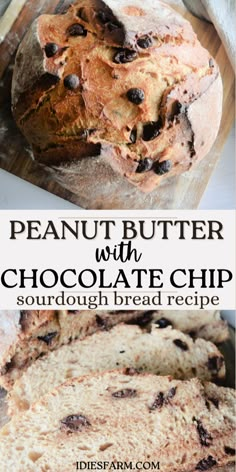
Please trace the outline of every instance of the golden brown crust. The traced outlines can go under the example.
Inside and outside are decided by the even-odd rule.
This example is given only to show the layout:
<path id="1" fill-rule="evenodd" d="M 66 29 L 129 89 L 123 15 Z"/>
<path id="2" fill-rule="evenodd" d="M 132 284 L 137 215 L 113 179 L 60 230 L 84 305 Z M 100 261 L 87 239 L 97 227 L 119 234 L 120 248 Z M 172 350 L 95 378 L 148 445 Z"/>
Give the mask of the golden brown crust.
<path id="1" fill-rule="evenodd" d="M 91 193 L 96 179 L 102 193 L 103 174 L 110 173 L 109 182 L 119 183 L 120 175 L 143 192 L 151 192 L 164 178 L 186 171 L 198 160 L 205 156 L 214 142 L 220 123 L 222 98 L 222 86 L 218 67 L 207 51 L 201 46 L 189 23 L 162 2 L 157 2 L 154 9 L 152 2 L 116 0 L 82 0 L 73 4 L 64 15 L 43 15 L 36 20 L 20 46 L 17 56 L 13 80 L 13 112 L 19 126 L 33 147 L 35 158 L 48 165 L 66 166 L 65 176 L 62 168 L 62 183 L 73 191 L 81 186 L 80 177 L 83 181 L 82 192 L 87 189 L 85 200 L 99 208 L 98 196 Z M 73 73 L 80 81 L 74 88 L 67 87 L 63 80 Z M 45 49 L 50 42 L 56 45 L 56 52 L 48 55 Z M 115 196 L 115 186 L 109 190 L 111 199 Z M 128 92 L 138 88 L 138 98 Z M 91 178 L 90 165 L 93 166 L 94 177 Z M 68 171 L 76 176 L 68 179 Z M 85 166 L 79 162 L 85 158 Z M 80 34 L 74 32 L 80 28 Z"/>

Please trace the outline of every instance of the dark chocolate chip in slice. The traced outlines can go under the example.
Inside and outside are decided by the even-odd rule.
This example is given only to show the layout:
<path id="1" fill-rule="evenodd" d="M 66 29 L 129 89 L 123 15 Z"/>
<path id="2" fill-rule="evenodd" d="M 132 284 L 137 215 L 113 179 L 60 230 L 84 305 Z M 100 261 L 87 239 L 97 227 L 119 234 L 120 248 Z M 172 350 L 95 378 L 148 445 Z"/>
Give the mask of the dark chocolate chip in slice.
<path id="1" fill-rule="evenodd" d="M 158 175 L 163 175 L 167 173 L 171 170 L 172 164 L 173 163 L 169 160 L 165 160 L 167 161 L 162 161 L 160 162 L 158 161 L 154 163 L 153 167 L 153 171 Z"/>
<path id="2" fill-rule="evenodd" d="M 155 321 L 155 323 L 158 327 L 162 329 L 163 328 L 165 328 L 169 326 L 172 326 L 172 323 L 167 319 L 163 317 Z"/>
<path id="3" fill-rule="evenodd" d="M 85 427 L 90 426 L 90 423 L 86 417 L 82 415 L 78 414 L 74 415 L 70 415 L 66 417 L 60 421 L 61 425 L 61 429 L 66 429 L 72 432 L 75 431 L 80 431 Z"/>
<path id="4" fill-rule="evenodd" d="M 216 465 L 217 465 L 217 463 L 215 459 L 210 455 L 208 457 L 202 460 L 197 464 L 196 469 L 196 470 L 205 471 L 210 469 Z"/>
<path id="5" fill-rule="evenodd" d="M 85 22 L 88 22 L 88 18 L 86 14 L 85 7 L 84 9 L 83 7 L 79 9 L 77 13 L 77 17 L 81 19 Z"/>
<path id="6" fill-rule="evenodd" d="M 207 365 L 209 370 L 210 370 L 217 373 L 217 371 L 218 373 L 223 365 L 224 361 L 225 360 L 221 357 L 217 356 L 211 356 L 213 357 L 209 357 Z"/>
<path id="7" fill-rule="evenodd" d="M 42 336 L 38 336 L 38 338 L 37 336 L 38 340 L 45 342 L 48 345 L 50 345 L 52 341 L 57 335 L 59 333 L 55 332 L 50 332 L 52 333 L 47 333 L 49 334 Z"/>
<path id="8" fill-rule="evenodd" d="M 112 396 L 115 398 L 131 398 L 136 396 L 137 392 L 135 389 L 131 389 L 128 388 L 112 393 Z"/>
<path id="9" fill-rule="evenodd" d="M 157 122 L 149 122 L 143 125 L 143 134 L 142 139 L 145 141 L 150 141 L 156 138 L 160 133 L 161 128 L 162 126 L 162 122 L 160 118 Z"/>
<path id="10" fill-rule="evenodd" d="M 225 445 L 224 450 L 227 455 L 234 456 L 236 453 L 236 452 L 235 448 L 231 448 L 231 447 L 226 446 Z"/>
<path id="11" fill-rule="evenodd" d="M 173 398 L 176 394 L 177 387 L 172 387 L 169 391 L 167 395 L 167 399 L 169 399 Z"/>
<path id="12" fill-rule="evenodd" d="M 111 32 L 115 30 L 119 29 L 123 26 L 121 24 L 117 22 L 118 23 L 113 22 L 109 22 L 107 25 L 107 29 Z"/>
<path id="13" fill-rule="evenodd" d="M 150 158 L 143 158 L 145 159 L 141 159 L 138 163 L 138 165 L 136 169 L 136 173 L 142 173 L 147 172 L 151 170 L 153 165 L 153 160 Z"/>
<path id="14" fill-rule="evenodd" d="M 149 410 L 152 411 L 158 409 L 160 409 L 163 405 L 165 400 L 164 398 L 164 394 L 161 392 L 159 392 L 156 397 L 152 405 L 150 406 Z"/>
<path id="15" fill-rule="evenodd" d="M 209 447 L 212 443 L 212 437 L 204 427 L 201 421 L 197 419 L 194 418 L 194 422 L 196 422 L 197 426 L 197 431 L 199 436 L 200 442 L 202 446 Z"/>
<path id="16" fill-rule="evenodd" d="M 150 47 L 153 43 L 153 41 L 151 37 L 147 35 L 145 35 L 143 36 L 139 38 L 138 37 L 137 43 L 140 48 L 146 49 Z"/>
<path id="17" fill-rule="evenodd" d="M 127 322 L 127 324 L 133 324 L 137 325 L 141 327 L 145 327 L 146 325 L 152 321 L 153 317 L 153 311 L 148 311 L 143 313 L 140 315 L 136 315 L 138 316 L 134 319 Z"/>
<path id="18" fill-rule="evenodd" d="M 127 375 L 133 376 L 134 375 L 139 374 L 139 370 L 138 370 L 133 367 L 129 367 L 124 370 L 124 374 Z"/>
<path id="19" fill-rule="evenodd" d="M 184 351 L 187 351 L 189 348 L 186 342 L 185 342 L 180 339 L 177 339 L 173 340 L 173 343 L 179 348 Z"/>
<path id="20" fill-rule="evenodd" d="M 102 329 L 106 329 L 104 330 L 108 329 L 108 325 L 106 319 L 103 319 L 100 315 L 96 315 L 96 322 L 98 327 Z"/>
<path id="21" fill-rule="evenodd" d="M 74 23 L 76 24 L 72 24 L 67 30 L 67 33 L 71 36 L 87 36 L 87 30 L 81 25 L 77 23 Z"/>
<path id="22" fill-rule="evenodd" d="M 139 88 L 132 88 L 128 90 L 127 95 L 128 100 L 132 103 L 137 104 L 135 105 L 140 105 L 145 99 L 145 94 L 143 90 Z"/>
<path id="23" fill-rule="evenodd" d="M 78 88 L 78 87 L 80 83 L 79 77 L 75 74 L 69 74 L 71 75 L 67 75 L 64 79 L 64 86 L 70 90 L 74 90 L 74 89 Z"/>
<path id="24" fill-rule="evenodd" d="M 118 64 L 122 64 L 132 62 L 137 58 L 137 52 L 133 50 L 127 49 L 120 49 L 119 51 L 115 53 L 113 60 L 114 62 Z"/>
<path id="25" fill-rule="evenodd" d="M 45 53 L 48 58 L 50 58 L 54 56 L 55 56 L 55 55 L 58 51 L 59 50 L 59 46 L 55 43 L 54 43 L 51 42 L 46 44 L 44 50 L 45 48 Z"/>
<path id="26" fill-rule="evenodd" d="M 208 399 L 212 404 L 213 402 L 213 404 L 218 410 L 219 406 L 219 400 L 215 398 L 208 398 Z"/>

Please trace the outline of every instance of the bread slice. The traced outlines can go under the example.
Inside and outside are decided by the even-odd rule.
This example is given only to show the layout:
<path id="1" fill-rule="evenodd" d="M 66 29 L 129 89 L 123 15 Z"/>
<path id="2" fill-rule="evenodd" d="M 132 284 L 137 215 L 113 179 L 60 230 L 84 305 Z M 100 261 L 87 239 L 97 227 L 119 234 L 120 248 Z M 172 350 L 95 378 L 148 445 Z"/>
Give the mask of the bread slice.
<path id="1" fill-rule="evenodd" d="M 62 345 L 70 342 L 75 339 L 81 339 L 87 335 L 102 329 L 108 329 L 120 322 L 125 321 L 133 320 L 140 316 L 140 312 L 134 311 L 127 312 L 125 311 L 100 312 L 92 311 L 62 311 L 37 310 L 33 311 L 1 311 L 0 328 L 0 386 L 8 389 L 21 374 L 21 371 L 29 365 L 36 359 L 57 348 Z"/>
<path id="2" fill-rule="evenodd" d="M 149 374 L 137 374 L 129 369 L 124 371 L 114 371 L 72 379 L 61 385 L 32 406 L 28 411 L 15 416 L 0 432 L 0 442 L 1 472 L 12 470 L 16 472 L 68 472 L 76 469 L 76 463 L 96 461 L 114 463 L 117 469 L 118 462 L 132 462 L 134 470 L 138 470 L 137 462 L 159 462 L 159 467 L 162 472 L 188 472 L 209 470 L 232 463 L 235 458 L 234 440 L 235 422 L 234 412 L 235 394 L 233 390 L 208 383 L 204 384 L 198 379 L 183 381 L 173 380 L 169 377 L 160 377 Z"/>
<path id="3" fill-rule="evenodd" d="M 31 365 L 15 383 L 8 396 L 9 411 L 11 415 L 20 410 L 26 409 L 43 395 L 69 378 L 76 377 L 93 372 L 103 371 L 123 367 L 129 367 L 143 371 L 152 372 L 159 375 L 170 375 L 178 379 L 188 379 L 196 376 L 203 380 L 219 380 L 225 377 L 225 365 L 223 357 L 215 345 L 210 342 L 200 339 L 193 341 L 191 337 L 169 327 L 164 329 L 158 329 L 156 325 L 152 325 L 152 329 L 150 333 L 141 330 L 138 326 L 119 325 L 108 331 L 98 332 L 80 341 L 76 341 L 44 356 Z"/>
<path id="4" fill-rule="evenodd" d="M 159 327 L 170 325 L 177 329 L 189 334 L 194 338 L 200 337 L 218 344 L 227 340 L 229 336 L 228 323 L 224 320 L 222 320 L 219 311 L 205 310 L 191 310 L 171 311 L 162 310 L 153 312 L 153 322 L 154 320 Z"/>

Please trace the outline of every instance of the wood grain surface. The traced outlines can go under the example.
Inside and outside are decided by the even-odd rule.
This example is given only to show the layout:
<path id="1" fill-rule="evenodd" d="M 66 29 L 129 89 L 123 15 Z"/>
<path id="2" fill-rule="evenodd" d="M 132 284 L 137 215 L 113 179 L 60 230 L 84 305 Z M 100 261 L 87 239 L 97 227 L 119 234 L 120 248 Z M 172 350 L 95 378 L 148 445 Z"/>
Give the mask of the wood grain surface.
<path id="1" fill-rule="evenodd" d="M 27 29 L 35 17 L 42 13 L 53 13 L 58 4 L 58 0 L 27 0 L 0 47 L 0 167 L 28 181 L 78 205 L 80 202 L 79 191 L 77 195 L 65 189 L 57 182 L 51 170 L 32 160 L 32 154 L 28 145 L 14 123 L 11 113 L 11 98 L 10 94 L 12 74 L 15 53 L 19 43 Z M 216 59 L 220 67 L 224 88 L 224 94 L 223 115 L 219 135 L 209 155 L 191 171 L 180 176 L 167 179 L 152 193 L 143 197 L 142 208 L 179 209 L 190 209 L 197 208 L 199 203 L 221 154 L 222 149 L 232 126 L 234 119 L 234 74 L 222 44 L 214 28 L 211 24 L 193 17 L 185 8 L 180 0 L 169 0 L 168 3 L 190 20 L 201 42 L 211 53 Z M 133 197 L 131 208 L 136 208 Z M 140 202 L 140 191 L 138 191 Z M 110 208 L 108 203 L 106 208 Z"/>

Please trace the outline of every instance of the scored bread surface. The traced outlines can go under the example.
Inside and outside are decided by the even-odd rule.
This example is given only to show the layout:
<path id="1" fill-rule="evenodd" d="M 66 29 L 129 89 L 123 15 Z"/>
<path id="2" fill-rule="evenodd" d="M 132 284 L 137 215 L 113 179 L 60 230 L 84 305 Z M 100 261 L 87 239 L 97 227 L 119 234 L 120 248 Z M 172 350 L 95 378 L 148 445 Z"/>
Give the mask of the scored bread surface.
<path id="1" fill-rule="evenodd" d="M 163 2 L 135 0 L 81 0 L 75 1 L 63 14 L 39 16 L 35 21 L 23 40 L 17 53 L 12 85 L 13 114 L 21 130 L 33 147 L 34 156 L 41 162 L 59 170 L 63 175 L 65 186 L 80 193 L 85 205 L 93 202 L 97 206 L 108 205 L 109 194 L 115 205 L 115 190 L 121 178 L 145 192 L 150 192 L 165 178 L 187 171 L 208 153 L 217 135 L 220 123 L 222 104 L 222 84 L 218 66 L 207 50 L 202 47 L 189 22 Z M 131 186 L 127 186 L 127 194 L 132 195 Z"/>

